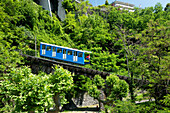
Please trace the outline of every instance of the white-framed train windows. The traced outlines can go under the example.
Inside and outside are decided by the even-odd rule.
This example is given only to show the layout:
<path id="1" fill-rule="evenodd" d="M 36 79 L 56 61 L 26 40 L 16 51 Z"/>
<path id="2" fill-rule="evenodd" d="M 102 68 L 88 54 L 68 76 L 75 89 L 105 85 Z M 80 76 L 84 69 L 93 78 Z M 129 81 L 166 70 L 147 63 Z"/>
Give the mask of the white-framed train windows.
<path id="1" fill-rule="evenodd" d="M 66 49 L 63 49 L 63 59 L 66 59 Z"/>
<path id="2" fill-rule="evenodd" d="M 62 49 L 58 48 L 57 51 L 57 53 L 62 53 Z"/>
<path id="3" fill-rule="evenodd" d="M 83 53 L 79 53 L 78 56 L 79 57 L 83 57 Z"/>
<path id="4" fill-rule="evenodd" d="M 77 51 L 74 51 L 73 61 L 77 61 L 78 60 L 77 55 Z"/>
<path id="5" fill-rule="evenodd" d="M 56 47 L 53 47 L 53 52 L 56 52 Z"/>
<path id="6" fill-rule="evenodd" d="M 51 46 L 47 46 L 47 51 L 51 51 Z"/>
<path id="7" fill-rule="evenodd" d="M 42 45 L 42 55 L 45 55 L 45 45 Z"/>
<path id="8" fill-rule="evenodd" d="M 67 54 L 70 55 L 72 55 L 72 51 L 69 50 Z"/>
<path id="9" fill-rule="evenodd" d="M 55 57 L 56 57 L 56 47 L 53 47 L 53 49 L 52 56 Z"/>

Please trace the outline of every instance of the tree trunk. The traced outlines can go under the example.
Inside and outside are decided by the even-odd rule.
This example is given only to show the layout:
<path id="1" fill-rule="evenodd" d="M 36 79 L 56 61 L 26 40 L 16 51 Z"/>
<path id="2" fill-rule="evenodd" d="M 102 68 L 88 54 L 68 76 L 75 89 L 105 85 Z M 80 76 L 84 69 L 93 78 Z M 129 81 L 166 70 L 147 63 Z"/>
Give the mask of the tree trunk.
<path id="1" fill-rule="evenodd" d="M 51 110 L 46 113 L 59 113 L 60 109 L 59 110 L 60 104 L 60 102 L 59 93 L 55 93 L 54 97 L 53 98 L 55 104 L 54 109 L 55 110 Z"/>
<path id="2" fill-rule="evenodd" d="M 131 72 L 131 78 L 129 90 L 130 90 L 131 101 L 134 102 L 135 102 L 134 87 L 134 81 L 133 76 L 133 72 Z"/>
<path id="3" fill-rule="evenodd" d="M 104 91 L 101 90 L 101 93 L 99 99 L 101 100 L 105 100 L 106 98 Z M 104 111 L 105 110 L 104 105 L 104 103 L 100 101 L 99 102 L 99 106 L 100 110 Z"/>
<path id="4" fill-rule="evenodd" d="M 72 100 L 72 95 L 68 94 L 66 94 L 66 98 L 69 103 L 63 105 L 62 110 L 60 111 L 66 110 L 70 110 L 78 108 L 77 107 Z"/>
<path id="5" fill-rule="evenodd" d="M 36 113 L 33 111 L 29 111 L 29 113 Z"/>

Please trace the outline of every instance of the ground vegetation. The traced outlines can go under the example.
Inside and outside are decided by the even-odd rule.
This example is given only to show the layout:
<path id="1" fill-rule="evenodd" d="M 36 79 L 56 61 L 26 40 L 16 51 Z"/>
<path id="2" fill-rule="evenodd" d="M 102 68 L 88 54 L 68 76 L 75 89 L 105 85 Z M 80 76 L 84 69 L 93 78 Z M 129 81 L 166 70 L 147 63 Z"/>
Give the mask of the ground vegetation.
<path id="1" fill-rule="evenodd" d="M 126 10 L 119 10 L 109 5 L 104 5 L 101 7 L 93 7 L 86 1 L 82 1 L 78 4 L 69 0 L 64 0 L 63 5 L 67 13 L 65 21 L 60 21 L 55 14 L 49 15 L 49 11 L 44 10 L 41 6 L 37 5 L 33 0 L 0 0 L 0 112 L 15 112 L 48 111 L 53 105 L 58 112 L 58 100 L 61 99 L 63 104 L 67 103 L 65 96 L 69 91 L 70 97 L 74 97 L 80 91 L 86 91 L 93 97 L 97 99 L 104 104 L 105 111 L 124 112 L 122 111 L 140 112 L 143 110 L 147 112 L 151 111 L 158 112 L 169 112 L 169 93 L 170 89 L 169 85 L 170 65 L 170 31 L 169 27 L 170 23 L 170 15 L 168 3 L 164 11 L 160 3 L 156 4 L 155 7 L 148 7 L 144 9 L 135 8 L 135 12 L 129 12 Z M 83 66 L 93 69 L 113 73 L 105 79 L 97 75 L 92 79 L 82 76 L 73 75 L 69 72 L 59 67 L 54 68 L 54 73 L 48 74 L 40 72 L 36 75 L 31 72 L 30 68 L 24 65 L 27 61 L 19 55 L 21 50 L 24 54 L 28 54 L 28 51 L 34 51 L 36 37 L 37 48 L 39 50 L 40 42 L 48 43 L 85 50 L 92 51 L 91 58 L 91 65 Z M 137 87 L 133 80 L 133 78 L 143 79 L 149 81 L 149 85 L 146 86 L 144 90 L 147 90 L 148 96 L 154 98 L 155 102 L 142 105 L 142 104 L 135 105 L 136 93 Z M 132 82 L 128 85 L 125 81 L 121 80 L 116 76 L 117 74 L 130 77 Z M 131 96 L 131 100 L 124 102 L 123 97 L 127 96 L 129 90 Z M 107 97 L 104 100 L 99 98 L 102 93 Z M 116 109 L 113 109 L 113 104 Z M 80 81 L 74 81 L 78 79 Z"/>

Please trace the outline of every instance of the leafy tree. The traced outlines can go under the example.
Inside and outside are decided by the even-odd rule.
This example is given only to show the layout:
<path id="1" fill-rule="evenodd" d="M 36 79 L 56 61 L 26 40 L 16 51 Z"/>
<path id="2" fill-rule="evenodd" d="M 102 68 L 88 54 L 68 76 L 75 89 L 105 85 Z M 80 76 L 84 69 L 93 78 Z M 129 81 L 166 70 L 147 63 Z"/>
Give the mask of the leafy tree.
<path id="1" fill-rule="evenodd" d="M 62 105 L 67 103 L 67 101 L 65 97 L 66 93 L 68 93 L 68 91 L 70 91 L 73 86 L 73 78 L 71 72 L 70 72 L 66 70 L 61 67 L 59 68 L 56 66 L 54 70 L 54 73 L 52 74 L 50 74 L 49 78 L 49 82 L 51 85 L 51 91 L 54 95 L 53 100 L 54 98 L 55 106 L 56 111 L 59 111 L 60 101 L 60 97 L 61 99 L 61 103 Z"/>
<path id="2" fill-rule="evenodd" d="M 75 0 L 73 3 L 72 0 L 64 0 L 62 3 L 62 5 L 68 12 L 76 10 L 75 9 Z"/>
<path id="3" fill-rule="evenodd" d="M 168 107 L 170 106 L 170 94 L 166 94 L 168 95 L 164 96 L 164 99 L 160 101 L 163 102 L 164 105 Z"/>
<path id="4" fill-rule="evenodd" d="M 15 51 L 15 48 L 17 47 L 12 47 L 12 49 L 8 43 L 6 44 L 5 44 L 0 43 L 0 63 L 1 61 L 0 66 L 0 77 L 2 77 L 1 80 L 2 78 L 3 80 L 3 75 L 4 77 L 7 72 L 8 74 L 11 68 L 15 68 L 20 65 L 24 63 L 21 61 L 22 59 L 22 57 L 20 56 L 18 51 Z M 5 47 L 4 45 L 5 45 L 7 46 Z"/>
<path id="5" fill-rule="evenodd" d="M 87 15 L 88 11 L 90 6 L 93 6 L 88 2 L 90 1 L 80 1 L 80 3 L 76 4 L 76 11 L 75 13 L 77 16 L 81 15 L 82 17 L 83 14 Z"/>
<path id="6" fill-rule="evenodd" d="M 140 112 L 139 106 L 135 105 L 136 104 L 129 102 L 131 101 L 119 101 L 119 100 L 115 102 L 114 101 L 115 107 L 109 106 L 106 105 L 105 107 L 107 108 L 109 112 L 113 112 L 124 113 L 139 113 Z M 145 111 L 140 111 L 142 112 L 143 112 Z"/>
<path id="7" fill-rule="evenodd" d="M 62 68 L 55 68 L 54 74 L 50 74 L 48 75 L 44 73 L 40 73 L 37 75 L 35 75 L 31 73 L 31 69 L 27 67 L 22 67 L 20 68 L 12 68 L 8 76 L 4 77 L 4 80 L 0 82 L 1 100 L 2 98 L 3 107 L 0 111 L 16 112 L 33 111 L 48 111 L 51 107 L 55 106 L 57 112 L 59 111 L 58 106 L 59 108 L 59 98 L 62 97 L 61 100 L 61 104 L 65 104 L 66 100 L 64 96 L 67 91 L 71 89 L 73 85 L 72 86 L 73 81 L 71 73 L 67 71 Z"/>
<path id="8" fill-rule="evenodd" d="M 92 79 L 93 80 L 88 82 L 90 83 L 87 83 L 88 91 L 89 94 L 96 99 L 101 103 L 105 105 L 110 105 L 108 106 L 112 105 L 113 102 L 117 100 L 122 100 L 122 98 L 127 96 L 128 91 L 128 87 L 129 87 L 127 83 L 123 80 L 120 80 L 116 75 L 112 74 L 111 75 L 106 77 L 106 80 L 104 80 L 101 76 L 97 75 Z M 102 96 L 106 98 L 102 98 L 101 99 L 101 95 L 104 95 Z"/>
<path id="9" fill-rule="evenodd" d="M 159 12 L 162 11 L 163 8 L 161 4 L 159 3 L 157 3 L 154 8 L 156 14 L 157 13 Z"/>
<path id="10" fill-rule="evenodd" d="M 115 53 L 109 54 L 109 52 L 104 52 L 106 51 L 100 52 L 103 50 L 96 52 L 93 53 L 93 59 L 91 60 L 92 68 L 98 70 L 109 72 L 115 72 L 115 73 L 119 70 L 119 66 L 117 66 L 117 55 L 113 54 Z"/>
<path id="11" fill-rule="evenodd" d="M 75 14 L 72 14 L 70 11 L 66 16 L 66 20 L 65 18 L 63 27 L 65 32 L 69 34 L 70 32 L 70 34 L 74 32 L 75 28 L 77 27 L 77 23 L 75 18 Z"/>
<path id="12" fill-rule="evenodd" d="M 48 82 L 48 77 L 47 75 L 43 75 L 42 73 L 38 75 L 37 76 L 31 73 L 31 69 L 30 69 L 27 67 L 24 67 L 20 68 L 12 68 L 8 76 L 2 81 L 1 82 L 1 89 L 2 101 L 4 105 L 5 106 L 1 109 L 1 113 L 3 111 L 14 112 L 35 111 L 35 110 L 40 111 L 46 111 L 51 107 L 54 105 L 52 99 L 53 95 L 50 91 L 50 85 Z"/>
<path id="13" fill-rule="evenodd" d="M 166 11 L 170 11 L 170 3 L 167 3 L 167 4 L 164 10 Z"/>
<path id="14" fill-rule="evenodd" d="M 108 0 L 106 0 L 105 3 L 105 5 L 109 5 L 109 4 Z"/>
<path id="15" fill-rule="evenodd" d="M 169 21 L 164 22 L 167 24 L 165 26 L 160 24 L 158 19 L 157 21 L 150 20 L 150 21 L 148 24 L 148 28 L 142 32 L 142 36 L 140 38 L 141 42 L 140 47 L 140 56 L 137 60 L 141 61 L 140 62 L 140 67 L 138 67 L 141 71 L 141 75 L 144 75 L 144 78 L 150 81 L 152 84 L 148 85 L 150 86 L 150 90 L 149 91 L 152 97 L 154 97 L 157 103 L 159 103 L 160 98 L 161 99 L 169 92 L 167 88 L 169 87 L 168 81 L 169 69 L 169 55 L 170 57 L 169 50 L 170 43 L 169 36 L 169 32 L 168 25 Z"/>

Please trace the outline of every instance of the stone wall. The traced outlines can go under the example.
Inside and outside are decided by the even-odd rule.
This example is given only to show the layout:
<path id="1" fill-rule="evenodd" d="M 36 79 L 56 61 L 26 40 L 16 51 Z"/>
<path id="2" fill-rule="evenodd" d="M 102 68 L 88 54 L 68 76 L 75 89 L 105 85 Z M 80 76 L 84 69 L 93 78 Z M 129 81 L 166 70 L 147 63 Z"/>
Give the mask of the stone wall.
<path id="1" fill-rule="evenodd" d="M 78 95 L 77 97 L 72 99 L 75 105 L 78 107 L 92 106 L 94 105 L 96 108 L 98 104 L 99 106 L 99 104 L 98 100 L 95 99 L 89 95 L 88 94 L 87 92 L 83 93 L 79 93 L 79 97 Z"/>

